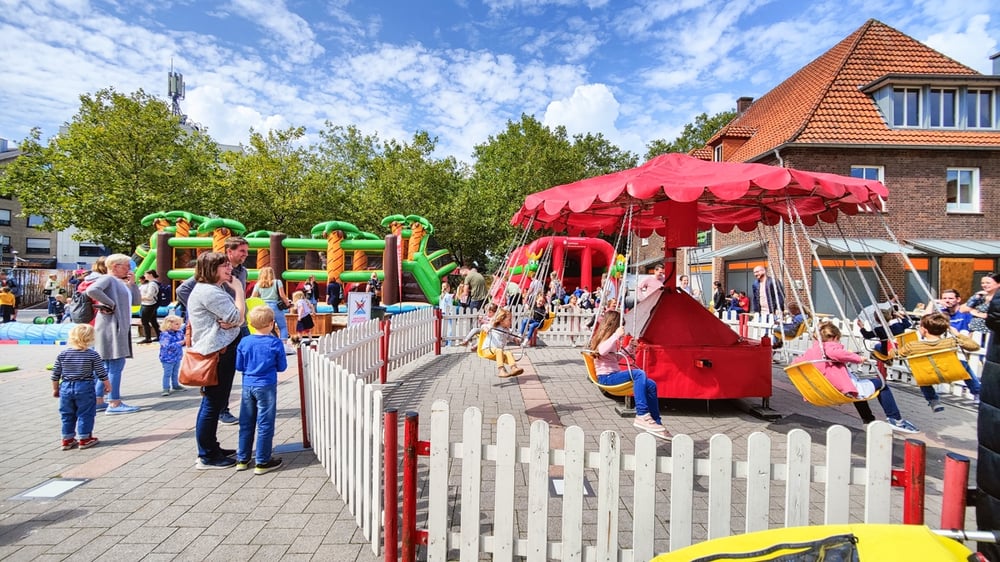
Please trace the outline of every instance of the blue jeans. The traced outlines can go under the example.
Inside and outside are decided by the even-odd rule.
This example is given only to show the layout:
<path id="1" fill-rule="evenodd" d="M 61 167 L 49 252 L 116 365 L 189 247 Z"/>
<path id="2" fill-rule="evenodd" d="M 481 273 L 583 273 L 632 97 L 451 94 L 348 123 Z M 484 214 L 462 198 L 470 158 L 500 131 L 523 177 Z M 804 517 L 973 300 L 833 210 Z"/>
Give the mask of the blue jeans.
<path id="1" fill-rule="evenodd" d="M 257 434 L 255 463 L 260 464 L 265 463 L 271 459 L 276 413 L 276 384 L 258 387 L 243 387 L 239 419 L 239 436 L 237 454 L 237 460 L 249 460 L 253 444 L 255 429 Z"/>
<path id="2" fill-rule="evenodd" d="M 530 318 L 526 318 L 521 321 L 519 328 L 519 333 L 526 336 L 524 341 L 531 341 L 535 333 L 540 326 L 542 322 L 529 319 Z"/>
<path id="3" fill-rule="evenodd" d="M 636 416 L 640 417 L 648 413 L 656 423 L 661 423 L 656 382 L 649 379 L 644 371 L 636 367 L 630 370 L 620 371 L 606 375 L 598 375 L 598 382 L 602 385 L 611 386 L 624 383 L 633 380 Z"/>
<path id="4" fill-rule="evenodd" d="M 237 338 L 227 346 L 226 351 L 220 357 L 217 369 L 219 384 L 211 387 L 202 387 L 202 401 L 197 415 L 195 431 L 199 457 L 206 460 L 211 460 L 223 458 L 217 438 L 218 420 L 221 411 L 228 407 L 229 398 L 235 374 L 236 356 L 236 351 L 239 341 L 248 333 L 247 328 L 242 328 Z"/>
<path id="5" fill-rule="evenodd" d="M 279 310 L 277 301 L 265 301 L 267 305 L 271 308 L 275 316 L 275 323 L 279 330 L 281 339 L 286 341 L 289 337 L 287 322 L 285 315 L 285 311 Z"/>
<path id="6" fill-rule="evenodd" d="M 163 373 L 162 386 L 163 390 L 174 389 L 179 389 L 181 386 L 178 379 L 180 361 L 176 361 L 174 362 L 161 362 L 163 369 Z"/>
<path id="7" fill-rule="evenodd" d="M 120 388 L 122 376 L 126 360 L 124 357 L 118 359 L 104 360 L 103 362 L 108 374 L 109 380 L 111 383 L 111 391 L 108 399 L 116 401 L 121 400 Z M 102 381 L 96 379 L 94 386 L 96 396 L 104 396 L 104 385 Z"/>
<path id="8" fill-rule="evenodd" d="M 94 384 L 90 381 L 78 381 L 65 381 L 60 384 L 59 410 L 62 421 L 61 431 L 63 439 L 71 439 L 75 436 L 82 438 L 90 438 L 95 424 L 96 408 L 96 397 Z M 103 382 L 98 381 L 99 384 L 103 387 Z"/>
<path id="9" fill-rule="evenodd" d="M 56 300 L 55 296 L 49 296 L 48 299 L 47 314 L 52 316 L 55 312 Z"/>
<path id="10" fill-rule="evenodd" d="M 891 390 L 881 378 L 874 378 L 872 381 L 876 390 L 882 389 L 877 398 L 887 418 L 891 420 L 900 420 L 902 417 Z"/>

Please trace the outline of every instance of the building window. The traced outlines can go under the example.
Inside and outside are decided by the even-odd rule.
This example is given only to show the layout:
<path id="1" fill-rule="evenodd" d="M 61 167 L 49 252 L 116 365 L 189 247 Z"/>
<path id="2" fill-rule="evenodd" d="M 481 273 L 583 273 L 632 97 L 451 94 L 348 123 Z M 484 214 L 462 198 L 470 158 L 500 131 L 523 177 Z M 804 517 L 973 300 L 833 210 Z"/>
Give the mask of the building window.
<path id="1" fill-rule="evenodd" d="M 850 171 L 850 177 L 859 178 L 878 181 L 884 183 L 884 166 L 862 165 L 852 165 Z M 880 197 L 878 203 L 874 205 L 859 205 L 858 209 L 862 212 L 886 212 L 886 207 L 885 200 Z"/>
<path id="2" fill-rule="evenodd" d="M 39 215 L 29 215 L 27 219 L 27 226 L 33 228 L 38 228 L 42 226 L 44 222 L 44 217 Z"/>
<path id="3" fill-rule="evenodd" d="M 979 170 L 975 168 L 947 168 L 947 175 L 946 189 L 947 197 L 947 213 L 978 213 L 980 197 L 979 190 Z"/>
<path id="4" fill-rule="evenodd" d="M 720 144 L 714 147 L 714 161 L 719 162 L 723 161 L 723 146 Z"/>
<path id="5" fill-rule="evenodd" d="M 919 118 L 920 114 L 920 90 L 917 88 L 893 88 L 893 125 L 899 127 L 915 127 L 919 126 L 920 122 Z"/>
<path id="6" fill-rule="evenodd" d="M 0 226 L 11 226 L 11 211 L 4 209 L 0 209 Z"/>
<path id="7" fill-rule="evenodd" d="M 930 91 L 929 101 L 930 111 L 930 127 L 955 127 L 957 120 L 956 116 L 957 112 L 957 91 L 953 89 L 938 89 L 932 88 Z"/>
<path id="8" fill-rule="evenodd" d="M 26 238 L 26 254 L 38 254 L 51 255 L 51 240 L 44 238 Z"/>
<path id="9" fill-rule="evenodd" d="M 102 248 L 98 245 L 83 243 L 79 244 L 79 256 L 84 257 L 98 257 L 102 255 Z"/>
<path id="10" fill-rule="evenodd" d="M 989 90 L 968 90 L 966 97 L 966 119 L 968 128 L 993 128 L 993 91 Z"/>

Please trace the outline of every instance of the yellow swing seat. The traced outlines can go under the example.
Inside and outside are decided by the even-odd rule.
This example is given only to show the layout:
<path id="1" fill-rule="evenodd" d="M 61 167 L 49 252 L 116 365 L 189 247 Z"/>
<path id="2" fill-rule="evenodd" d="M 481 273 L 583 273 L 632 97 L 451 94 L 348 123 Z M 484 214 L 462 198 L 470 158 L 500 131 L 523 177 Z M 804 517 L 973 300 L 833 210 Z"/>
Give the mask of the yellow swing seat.
<path id="1" fill-rule="evenodd" d="M 486 339 L 486 331 L 481 330 L 478 337 L 477 350 L 477 355 L 481 358 L 489 360 L 496 360 L 496 355 L 492 348 L 487 348 L 484 346 Z"/>
<path id="2" fill-rule="evenodd" d="M 881 389 L 876 390 L 872 395 L 865 398 L 854 398 L 839 391 L 818 369 L 814 363 L 824 360 L 799 362 L 788 366 L 784 369 L 790 380 L 806 401 L 814 405 L 822 407 L 835 406 L 865 401 L 877 397 Z"/>
<path id="3" fill-rule="evenodd" d="M 910 355 L 905 358 L 909 365 L 910 370 L 918 386 L 927 386 L 937 384 L 956 382 L 970 378 L 968 371 L 961 362 L 956 350 L 952 349 Z"/>
<path id="4" fill-rule="evenodd" d="M 629 381 L 615 385 L 603 385 L 598 382 L 593 352 L 591 351 L 583 351 L 582 354 L 587 369 L 589 381 L 600 389 L 600 390 L 609 395 L 619 397 L 632 397 L 634 394 L 633 381 Z"/>
<path id="5" fill-rule="evenodd" d="M 900 334 L 894 336 L 894 349 L 898 350 L 905 344 L 917 341 L 919 339 L 916 331 L 912 330 L 907 330 Z M 874 347 L 869 349 L 873 358 L 881 362 L 888 362 L 895 358 L 895 355 L 878 352 Z"/>
<path id="6" fill-rule="evenodd" d="M 535 332 L 542 332 L 546 331 L 550 329 L 556 316 L 556 312 L 548 312 L 546 317 Z"/>

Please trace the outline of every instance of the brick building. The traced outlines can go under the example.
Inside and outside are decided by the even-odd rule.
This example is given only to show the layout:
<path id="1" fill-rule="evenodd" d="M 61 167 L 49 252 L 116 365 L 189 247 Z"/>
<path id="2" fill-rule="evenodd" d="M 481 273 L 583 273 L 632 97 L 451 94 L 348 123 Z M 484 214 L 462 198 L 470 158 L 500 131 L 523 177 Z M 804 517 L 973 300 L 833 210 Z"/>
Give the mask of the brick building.
<path id="1" fill-rule="evenodd" d="M 870 302 L 865 286 L 885 298 L 885 278 L 910 308 L 927 298 L 917 277 L 936 295 L 943 288 L 958 288 L 965 297 L 978 288 L 981 275 L 999 269 L 1000 246 L 1000 54 L 993 55 L 994 75 L 982 75 L 877 20 L 870 21 L 757 100 L 742 97 L 737 104 L 739 115 L 693 155 L 707 160 L 753 162 L 881 180 L 891 193 L 883 208 L 809 228 L 798 239 L 804 267 L 800 267 L 792 226 L 764 227 L 755 232 L 714 233 L 711 247 L 687 253 L 688 268 L 709 288 L 714 277 L 730 288 L 747 289 L 753 265 L 767 261 L 777 274 L 783 270 L 777 257 L 782 255 L 789 272 L 782 274 L 787 292 L 811 287 L 818 311 L 835 313 L 834 294 L 849 310 Z M 832 291 L 820 273 L 820 265 L 827 271 Z M 816 255 L 809 255 L 809 245 L 816 246 Z"/>

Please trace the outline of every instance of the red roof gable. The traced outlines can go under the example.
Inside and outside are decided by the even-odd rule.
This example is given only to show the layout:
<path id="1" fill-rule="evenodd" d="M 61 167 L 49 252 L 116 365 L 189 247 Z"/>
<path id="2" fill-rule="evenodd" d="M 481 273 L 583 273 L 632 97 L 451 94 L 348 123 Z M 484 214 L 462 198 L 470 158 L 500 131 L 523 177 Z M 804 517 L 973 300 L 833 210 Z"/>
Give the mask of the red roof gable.
<path id="1" fill-rule="evenodd" d="M 969 146 L 974 145 L 1000 145 L 1000 134 L 995 132 L 913 129 L 892 129 L 886 123 L 872 98 L 859 89 L 888 74 L 983 75 L 877 20 L 869 20 L 860 28 L 753 103 L 745 113 L 735 119 L 708 142 L 713 146 L 723 138 L 731 140 L 749 138 L 735 149 L 724 150 L 723 158 L 728 161 L 751 161 L 785 144 L 860 144 Z"/>

